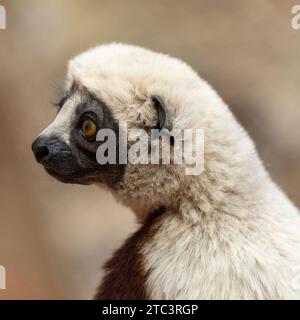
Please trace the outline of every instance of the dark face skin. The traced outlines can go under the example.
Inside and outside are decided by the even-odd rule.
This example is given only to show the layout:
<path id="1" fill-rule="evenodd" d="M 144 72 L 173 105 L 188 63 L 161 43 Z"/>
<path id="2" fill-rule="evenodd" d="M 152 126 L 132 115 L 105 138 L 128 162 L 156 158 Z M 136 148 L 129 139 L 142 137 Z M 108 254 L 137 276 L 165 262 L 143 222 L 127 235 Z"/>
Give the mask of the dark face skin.
<path id="1" fill-rule="evenodd" d="M 91 133 L 91 123 L 97 134 L 100 129 L 106 128 L 111 129 L 115 132 L 117 139 L 117 151 L 118 149 L 118 127 L 108 107 L 85 88 L 80 88 L 75 84 L 60 102 L 59 114 L 65 108 L 72 108 L 72 114 L 64 120 L 61 119 L 58 127 L 41 134 L 32 144 L 32 149 L 37 161 L 42 164 L 47 172 L 57 179 L 65 183 L 87 184 L 96 183 L 101 183 L 105 184 L 111 188 L 116 189 L 124 173 L 125 165 L 115 164 L 110 164 L 100 165 L 96 159 L 96 152 L 101 142 L 96 142 L 96 134 L 90 135 L 84 133 Z M 65 138 L 66 134 L 60 133 L 68 126 L 68 139 Z M 75 95 L 80 98 L 72 99 Z M 76 105 L 71 105 L 73 100 Z"/>

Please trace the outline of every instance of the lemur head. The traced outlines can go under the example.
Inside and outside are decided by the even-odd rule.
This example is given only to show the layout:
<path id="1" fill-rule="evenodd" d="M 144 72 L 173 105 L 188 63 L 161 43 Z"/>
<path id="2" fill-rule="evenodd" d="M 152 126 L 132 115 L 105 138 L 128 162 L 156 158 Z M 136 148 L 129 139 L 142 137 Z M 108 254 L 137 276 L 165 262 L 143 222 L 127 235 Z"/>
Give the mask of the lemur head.
<path id="1" fill-rule="evenodd" d="M 97 183 L 107 185 L 119 199 L 137 211 L 149 212 L 163 206 L 179 207 L 181 201 L 192 189 L 195 184 L 202 188 L 203 195 L 208 192 L 205 182 L 216 179 L 208 174 L 213 171 L 227 171 L 222 166 L 226 157 L 228 158 L 228 149 L 224 149 L 224 144 L 234 153 L 239 154 L 241 143 L 245 149 L 247 139 L 242 139 L 245 135 L 223 102 L 209 85 L 204 81 L 186 64 L 175 58 L 138 47 L 120 44 L 111 44 L 97 47 L 81 54 L 69 62 L 65 94 L 61 101 L 57 118 L 39 136 L 34 142 L 32 146 L 37 161 L 41 163 L 49 174 L 63 182 L 86 184 Z M 128 129 L 144 129 L 147 133 L 151 128 L 183 130 L 189 128 L 205 129 L 205 169 L 208 173 L 198 176 L 186 176 L 185 165 L 141 164 L 99 164 L 96 159 L 96 151 L 100 144 L 96 138 L 97 131 L 104 128 L 111 129 L 118 134 L 120 122 L 126 122 Z M 120 142 L 117 138 L 116 153 Z M 226 181 L 226 174 L 222 177 Z"/>

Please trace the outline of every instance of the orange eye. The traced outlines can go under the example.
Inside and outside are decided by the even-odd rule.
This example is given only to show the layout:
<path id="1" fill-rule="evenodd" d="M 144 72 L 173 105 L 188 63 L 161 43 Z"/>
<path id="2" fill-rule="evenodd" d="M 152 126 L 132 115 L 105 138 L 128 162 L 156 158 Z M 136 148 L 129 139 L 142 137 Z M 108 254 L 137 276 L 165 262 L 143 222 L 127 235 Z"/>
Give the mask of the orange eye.
<path id="1" fill-rule="evenodd" d="M 86 137 L 90 138 L 96 135 L 97 129 L 96 125 L 92 120 L 88 119 L 85 119 L 82 124 L 81 129 L 83 133 Z"/>

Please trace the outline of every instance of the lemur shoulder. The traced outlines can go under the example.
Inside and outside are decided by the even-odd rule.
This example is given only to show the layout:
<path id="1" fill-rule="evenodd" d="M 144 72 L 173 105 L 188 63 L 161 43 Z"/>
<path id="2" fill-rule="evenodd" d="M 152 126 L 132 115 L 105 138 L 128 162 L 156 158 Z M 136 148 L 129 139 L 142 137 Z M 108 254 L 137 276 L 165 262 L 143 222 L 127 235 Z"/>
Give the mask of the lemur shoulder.
<path id="1" fill-rule="evenodd" d="M 61 102 L 60 110 L 54 122 L 40 134 L 33 144 L 33 150 L 37 159 L 51 175 L 64 182 L 86 184 L 96 183 L 107 186 L 116 199 L 132 209 L 140 223 L 140 228 L 124 244 L 105 265 L 105 275 L 96 295 L 96 299 L 261 299 L 300 298 L 300 288 L 294 281 L 300 268 L 300 224 L 299 211 L 271 179 L 258 156 L 254 143 L 216 92 L 185 63 L 175 58 L 138 47 L 120 44 L 109 44 L 90 49 L 71 60 L 68 69 L 65 95 Z M 99 165 L 95 158 L 98 143 L 89 136 L 94 128 L 108 128 L 117 131 L 117 122 L 125 121 L 129 128 L 151 128 L 156 126 L 159 120 L 158 110 L 154 103 L 158 103 L 161 111 L 174 129 L 201 128 L 205 133 L 204 170 L 202 174 L 193 176 L 185 174 L 185 165 L 157 165 L 131 164 Z M 88 134 L 82 134 L 83 126 L 88 129 Z M 159 97 L 158 101 L 153 101 L 153 96 Z"/>

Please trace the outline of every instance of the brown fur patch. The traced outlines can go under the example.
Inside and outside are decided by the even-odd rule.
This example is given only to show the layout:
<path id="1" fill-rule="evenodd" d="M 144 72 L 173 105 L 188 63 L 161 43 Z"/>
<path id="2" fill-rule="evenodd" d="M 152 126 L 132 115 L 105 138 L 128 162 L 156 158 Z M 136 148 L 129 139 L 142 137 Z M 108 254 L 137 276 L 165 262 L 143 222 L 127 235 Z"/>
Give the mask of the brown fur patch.
<path id="1" fill-rule="evenodd" d="M 153 213 L 140 229 L 136 232 L 116 251 L 111 259 L 105 264 L 104 269 L 106 273 L 102 282 L 94 299 L 99 300 L 144 300 L 149 299 L 149 295 L 147 295 L 145 284 L 147 279 L 147 273 L 145 270 L 143 257 L 141 253 L 141 249 L 146 242 L 151 238 L 152 238 L 159 226 L 160 217 L 164 210 L 160 209 Z"/>

